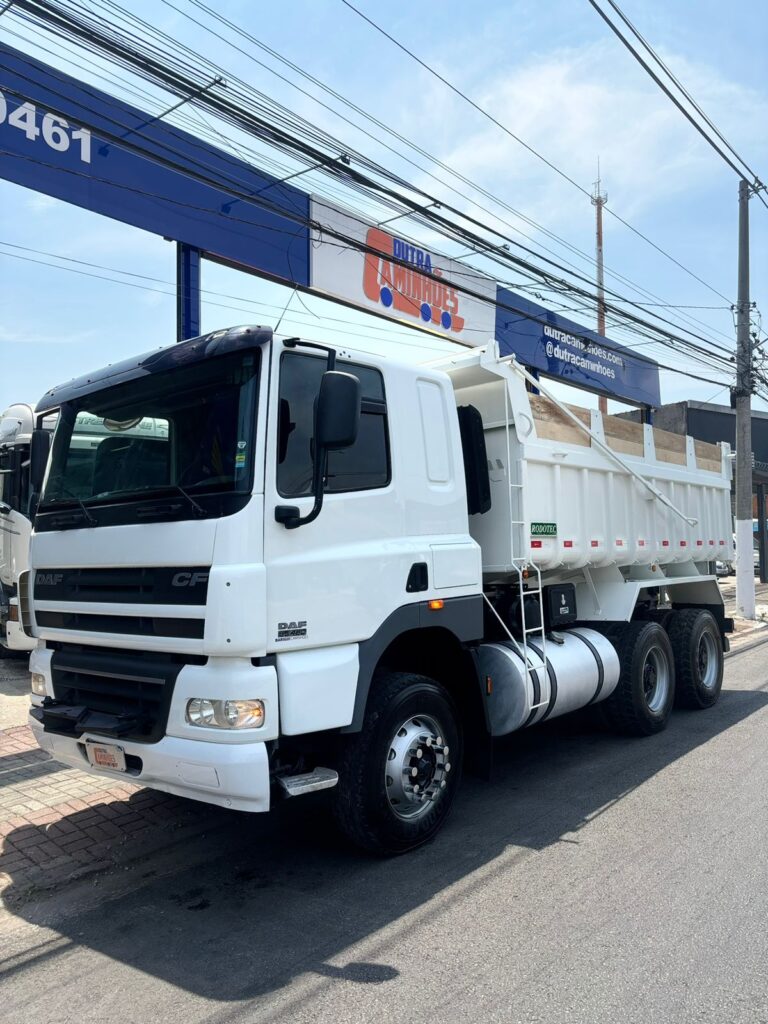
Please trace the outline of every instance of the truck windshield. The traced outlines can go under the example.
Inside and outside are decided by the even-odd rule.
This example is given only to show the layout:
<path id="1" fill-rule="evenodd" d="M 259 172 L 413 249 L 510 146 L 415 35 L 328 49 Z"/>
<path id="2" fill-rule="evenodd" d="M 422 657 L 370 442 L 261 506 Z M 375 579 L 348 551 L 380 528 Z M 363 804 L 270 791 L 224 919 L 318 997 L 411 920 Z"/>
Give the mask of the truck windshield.
<path id="1" fill-rule="evenodd" d="M 256 399 L 260 353 L 257 349 L 232 353 L 144 377 L 86 395 L 62 406 L 52 445 L 50 465 L 39 508 L 41 513 L 85 506 L 90 510 L 129 504 L 155 497 L 174 497 L 175 505 L 158 506 L 158 514 L 171 508 L 177 518 L 188 518 L 195 514 L 226 514 L 220 503 L 204 501 L 207 496 L 247 495 L 251 489 Z M 116 522 L 111 515 L 104 522 Z"/>

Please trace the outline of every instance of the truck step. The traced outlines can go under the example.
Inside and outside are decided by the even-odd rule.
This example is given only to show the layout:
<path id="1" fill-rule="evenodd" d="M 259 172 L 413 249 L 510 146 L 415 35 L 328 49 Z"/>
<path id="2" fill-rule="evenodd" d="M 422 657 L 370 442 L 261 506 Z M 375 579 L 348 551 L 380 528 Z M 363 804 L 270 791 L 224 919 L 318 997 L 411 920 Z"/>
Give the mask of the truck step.
<path id="1" fill-rule="evenodd" d="M 289 776 L 279 776 L 276 781 L 287 797 L 294 797 L 334 787 L 338 782 L 339 775 L 335 770 L 319 767 L 310 772 Z"/>

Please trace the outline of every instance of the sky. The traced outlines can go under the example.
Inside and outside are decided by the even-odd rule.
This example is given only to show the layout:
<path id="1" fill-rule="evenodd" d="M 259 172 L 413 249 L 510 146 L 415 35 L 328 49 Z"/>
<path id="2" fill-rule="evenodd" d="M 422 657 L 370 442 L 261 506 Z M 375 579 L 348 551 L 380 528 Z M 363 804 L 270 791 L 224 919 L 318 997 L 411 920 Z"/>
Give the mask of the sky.
<path id="1" fill-rule="evenodd" d="M 675 308 L 656 308 L 732 350 L 736 284 L 737 178 L 663 95 L 584 0 L 488 0 L 483 4 L 422 0 L 415 18 L 412 5 L 381 5 L 359 0 L 360 8 L 584 188 L 591 189 L 599 160 L 608 203 L 605 226 L 606 284 L 643 301 L 635 285 Z M 175 340 L 175 248 L 169 241 L 0 180 L 0 410 L 15 400 L 35 403 L 49 386 Z M 278 52 L 552 234 L 469 192 L 512 238 L 592 275 L 594 268 L 559 240 L 590 256 L 594 250 L 594 210 L 585 196 L 471 107 L 337 0 L 288 0 L 278 5 L 219 0 L 216 10 Z M 624 0 L 623 8 L 736 149 L 768 181 L 768 6 L 755 0 Z M 408 358 L 445 352 L 446 344 L 312 297 L 299 298 L 283 286 L 207 262 L 203 266 L 203 330 L 243 323 L 260 323 L 314 338 Z M 478 210 L 385 147 L 383 132 L 370 139 L 316 103 L 317 89 L 302 95 L 290 83 L 299 79 L 255 47 L 218 25 L 222 40 L 205 29 L 215 24 L 187 0 L 125 2 L 132 11 L 407 179 L 473 212 Z M 57 43 L 34 33 L 11 7 L 0 19 L 0 39 L 126 99 L 137 83 L 122 72 L 108 82 L 95 78 L 100 62 L 63 51 Z M 728 400 L 726 378 L 673 352 L 644 347 L 637 350 L 712 379 L 710 384 L 663 372 L 662 400 Z M 751 200 L 752 298 L 768 318 L 768 209 Z M 184 109 L 171 117 L 186 127 L 216 125 Z M 255 143 L 222 127 L 223 144 L 236 148 Z M 632 347 L 642 343 L 619 330 L 608 335 Z M 655 243 L 650 245 L 620 223 L 614 212 Z M 311 174 L 299 179 L 309 191 L 324 180 Z M 146 98 L 152 113 L 168 98 L 155 94 Z M 588 314 L 570 314 L 592 328 Z"/>

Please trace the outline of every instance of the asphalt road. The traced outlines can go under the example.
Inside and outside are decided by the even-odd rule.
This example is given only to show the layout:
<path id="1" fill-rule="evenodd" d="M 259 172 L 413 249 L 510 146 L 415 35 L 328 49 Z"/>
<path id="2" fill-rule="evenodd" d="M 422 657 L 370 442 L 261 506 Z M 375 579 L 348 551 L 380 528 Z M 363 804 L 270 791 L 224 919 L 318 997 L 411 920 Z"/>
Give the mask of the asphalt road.
<path id="1" fill-rule="evenodd" d="M 768 1023 L 768 646 L 762 646 L 727 661 L 727 687 L 717 708 L 701 713 L 677 712 L 665 734 L 643 741 L 618 740 L 589 718 L 565 719 L 512 738 L 498 751 L 496 781 L 467 780 L 450 824 L 435 842 L 414 854 L 384 862 L 347 850 L 328 824 L 321 796 L 284 805 L 282 812 L 258 819 L 235 814 L 224 828 L 125 871 L 79 884 L 6 913 L 0 924 L 3 1024 L 117 1021 L 122 1024 L 260 1022 L 506 1022 L 652 1024 L 659 1022 Z"/>

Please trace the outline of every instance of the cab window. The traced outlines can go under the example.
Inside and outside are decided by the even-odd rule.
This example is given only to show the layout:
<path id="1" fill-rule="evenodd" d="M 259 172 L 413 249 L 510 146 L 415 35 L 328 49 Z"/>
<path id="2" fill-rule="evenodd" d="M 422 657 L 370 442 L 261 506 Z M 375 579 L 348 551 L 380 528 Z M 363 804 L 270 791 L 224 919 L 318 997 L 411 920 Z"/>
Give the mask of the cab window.
<path id="1" fill-rule="evenodd" d="M 325 359 L 289 352 L 282 355 L 279 396 L 277 489 L 282 497 L 302 497 L 310 494 L 312 482 L 315 408 L 322 376 L 327 368 Z M 355 374 L 361 382 L 362 402 L 360 425 L 357 440 L 349 448 L 328 453 L 326 493 L 347 492 L 386 487 L 390 480 L 390 463 L 387 418 L 383 379 L 380 371 L 362 365 L 344 362 L 337 365 L 337 369 Z"/>

